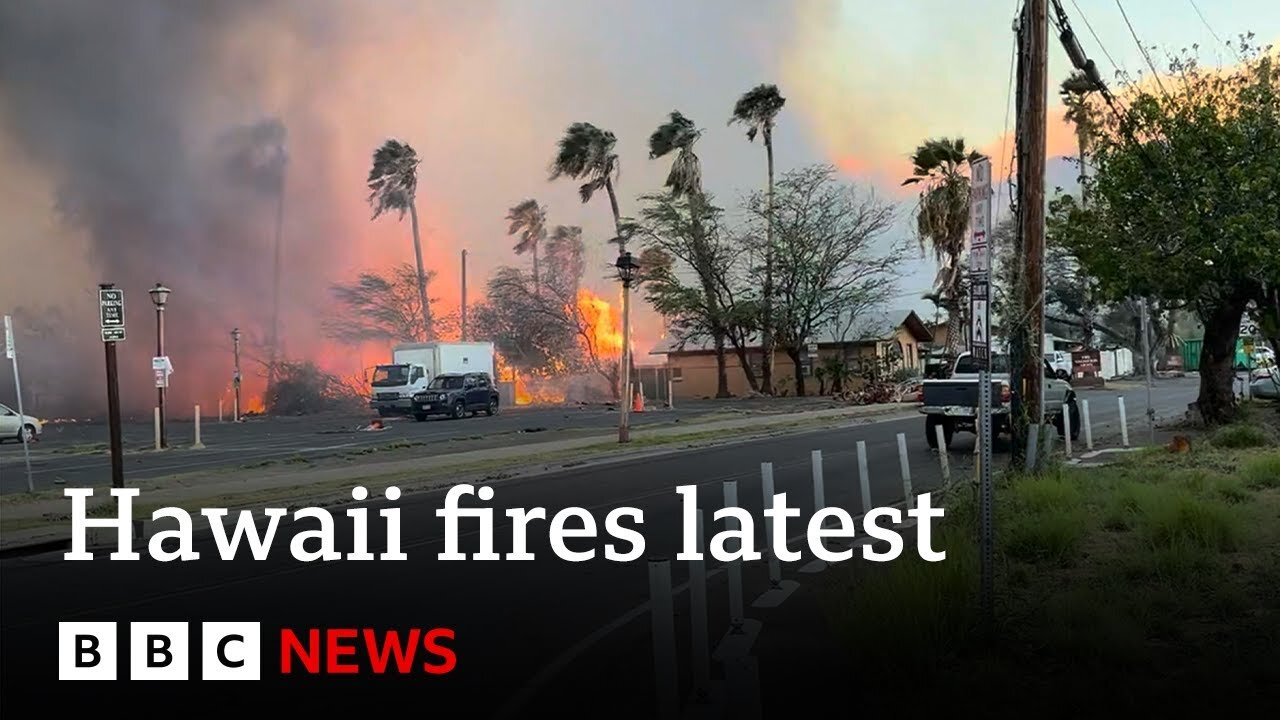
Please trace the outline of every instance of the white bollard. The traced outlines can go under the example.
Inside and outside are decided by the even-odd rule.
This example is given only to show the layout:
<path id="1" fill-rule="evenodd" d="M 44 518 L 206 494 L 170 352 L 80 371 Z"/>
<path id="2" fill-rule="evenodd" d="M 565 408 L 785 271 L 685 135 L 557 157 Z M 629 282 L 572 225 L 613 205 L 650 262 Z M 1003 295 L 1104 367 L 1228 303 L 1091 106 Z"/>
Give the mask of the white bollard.
<path id="1" fill-rule="evenodd" d="M 872 508 L 871 503 L 871 496 L 869 484 L 868 467 L 865 441 L 858 441 L 856 445 L 858 469 L 859 475 L 862 504 L 864 513 L 870 512 Z"/>
<path id="2" fill-rule="evenodd" d="M 155 406 L 154 411 L 154 449 L 159 452 L 162 448 L 161 443 L 161 421 L 160 408 Z"/>
<path id="3" fill-rule="evenodd" d="M 728 563 L 728 573 L 731 633 L 738 634 L 742 633 L 745 620 L 745 614 L 743 608 L 743 586 L 741 560 L 736 559 Z M 736 481 L 725 481 L 723 485 L 724 501 L 724 507 L 738 507 Z M 737 519 L 727 518 L 726 525 L 731 528 L 737 530 Z M 732 550 L 741 550 L 735 545 Z"/>
<path id="4" fill-rule="evenodd" d="M 708 619 L 706 565 L 704 559 L 690 561 L 691 630 L 692 634 L 691 651 L 695 699 L 703 702 L 710 696 L 710 656 L 708 632 Z M 705 543 L 704 516 L 703 510 L 696 509 L 696 531 L 695 546 L 698 556 L 702 557 L 705 552 Z"/>
<path id="5" fill-rule="evenodd" d="M 202 449 L 205 447 L 201 439 L 201 416 L 200 405 L 194 405 L 194 442 L 192 446 L 193 449 Z"/>
<path id="6" fill-rule="evenodd" d="M 667 382 L 668 396 L 668 407 L 673 410 L 674 408 L 673 381 L 669 378 Z"/>
<path id="7" fill-rule="evenodd" d="M 1082 400 L 1081 403 L 1083 428 L 1082 429 L 1085 436 L 1086 450 L 1093 451 L 1093 444 L 1089 404 L 1088 400 Z"/>
<path id="8" fill-rule="evenodd" d="M 1069 406 L 1064 405 L 1062 412 L 1064 435 L 1064 447 L 1065 457 L 1072 458 L 1072 441 L 1071 437 L 1072 429 L 1071 420 L 1069 410 Z"/>
<path id="9" fill-rule="evenodd" d="M 765 509 L 772 506 L 775 493 L 772 462 L 761 463 L 762 489 Z M 781 583 L 781 571 L 780 562 L 775 553 L 771 549 L 766 551 L 768 558 L 770 588 L 778 588 Z M 772 548 L 773 528 L 774 518 L 766 516 L 765 520 L 767 541 L 766 547 Z"/>
<path id="10" fill-rule="evenodd" d="M 223 421 L 223 402 L 221 397 L 218 402 L 218 421 L 220 425 Z"/>
<path id="11" fill-rule="evenodd" d="M 1119 419 L 1121 428 L 1122 445 L 1129 448 L 1129 437 L 1127 425 L 1127 420 L 1124 396 L 1118 396 Z"/>
<path id="12" fill-rule="evenodd" d="M 649 559 L 649 582 L 651 595 L 650 610 L 653 641 L 655 681 L 658 705 L 658 717 L 674 719 L 678 716 L 679 680 L 677 666 L 674 627 L 674 613 L 670 562 L 666 559 Z"/>
<path id="13" fill-rule="evenodd" d="M 944 483 L 949 483 L 951 480 L 951 476 L 949 464 L 949 452 L 945 443 L 945 436 L 941 424 L 934 426 L 937 446 L 939 454 L 942 475 Z"/>
<path id="14" fill-rule="evenodd" d="M 814 511 L 815 513 L 825 508 L 824 480 L 822 450 L 812 450 L 811 455 L 812 476 L 814 491 Z"/>
<path id="15" fill-rule="evenodd" d="M 904 495 L 904 499 L 907 503 L 909 507 L 913 496 L 905 433 L 897 433 L 897 441 L 901 474 Z"/>

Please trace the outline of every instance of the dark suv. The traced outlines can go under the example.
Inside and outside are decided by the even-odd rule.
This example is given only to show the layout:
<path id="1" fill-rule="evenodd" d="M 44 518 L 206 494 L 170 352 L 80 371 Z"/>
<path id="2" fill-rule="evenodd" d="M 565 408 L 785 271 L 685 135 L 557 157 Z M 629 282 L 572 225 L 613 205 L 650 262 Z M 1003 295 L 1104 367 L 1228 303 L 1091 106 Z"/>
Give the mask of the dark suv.
<path id="1" fill-rule="evenodd" d="M 412 413 L 416 420 L 425 421 L 429 415 L 447 415 L 455 419 L 463 418 L 469 413 L 474 414 L 483 410 L 489 417 L 498 413 L 499 395 L 487 373 L 449 373 L 436 376 L 425 390 L 414 395 L 412 403 Z"/>

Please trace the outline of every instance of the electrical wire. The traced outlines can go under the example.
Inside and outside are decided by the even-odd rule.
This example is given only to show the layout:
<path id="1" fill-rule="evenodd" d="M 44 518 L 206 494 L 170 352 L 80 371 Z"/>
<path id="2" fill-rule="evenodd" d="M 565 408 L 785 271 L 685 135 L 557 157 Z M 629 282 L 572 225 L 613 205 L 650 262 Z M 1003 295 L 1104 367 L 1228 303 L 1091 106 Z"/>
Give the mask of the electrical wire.
<path id="1" fill-rule="evenodd" d="M 1003 131 L 1001 137 L 1000 161 L 1004 160 L 1006 144 L 1009 134 L 1011 111 L 1011 107 L 1013 103 L 1013 89 L 1018 47 L 1016 32 L 1011 51 L 1006 100 L 1006 112 Z M 1012 207 L 1012 188 L 1006 183 L 1007 201 L 1004 213 L 1008 214 Z M 1011 159 L 1005 169 L 1007 173 L 1006 178 L 1011 177 L 1013 170 L 1013 160 Z M 1020 0 L 1015 0 L 1014 12 L 1016 13 Z M 994 218 L 993 227 L 998 224 L 1000 217 Z M 997 201 L 999 196 L 997 190 Z"/>
<path id="2" fill-rule="evenodd" d="M 1151 71 L 1156 82 L 1162 94 L 1168 99 L 1168 94 L 1164 87 L 1160 78 L 1160 74 L 1155 67 L 1148 52 L 1139 39 L 1133 26 L 1128 17 L 1121 0 L 1116 0 L 1116 3 L 1135 43 Z"/>
<path id="3" fill-rule="evenodd" d="M 1190 4 L 1202 23 L 1214 38 L 1218 42 L 1234 52 L 1239 57 L 1238 51 L 1228 42 L 1223 41 L 1208 21 L 1206 17 L 1198 6 L 1195 0 L 1189 0 Z"/>

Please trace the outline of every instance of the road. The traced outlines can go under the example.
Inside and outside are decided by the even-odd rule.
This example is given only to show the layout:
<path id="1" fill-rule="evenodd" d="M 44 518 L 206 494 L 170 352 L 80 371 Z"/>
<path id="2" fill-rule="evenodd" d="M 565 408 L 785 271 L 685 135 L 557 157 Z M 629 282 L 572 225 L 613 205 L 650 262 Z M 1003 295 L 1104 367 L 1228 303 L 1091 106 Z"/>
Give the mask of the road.
<path id="1" fill-rule="evenodd" d="M 137 480 L 205 470 L 250 468 L 256 464 L 300 457 L 314 459 L 398 442 L 421 443 L 414 451 L 423 456 L 469 449 L 535 443 L 576 434 L 607 434 L 618 424 L 617 412 L 597 407 L 531 408 L 509 410 L 491 418 L 480 416 L 459 421 L 436 419 L 421 423 L 405 418 L 388 419 L 385 432 L 359 431 L 369 422 L 366 416 L 334 416 L 283 418 L 256 418 L 240 424 L 205 421 L 202 425 L 203 450 L 189 449 L 195 431 L 190 421 L 168 423 L 170 449 L 156 454 L 151 425 L 127 424 L 124 431 L 126 479 Z M 65 486 L 104 486 L 110 484 L 109 457 L 104 450 L 108 431 L 102 423 L 49 425 L 41 442 L 32 445 L 32 478 L 36 491 Z M 633 427 L 680 421 L 687 422 L 716 411 L 790 411 L 831 405 L 818 399 L 777 399 L 773 400 L 693 401 L 680 403 L 676 410 L 654 409 L 630 416 Z M 1181 412 L 1196 393 L 1193 379 L 1161 380 L 1153 391 L 1153 407 L 1160 416 Z M 27 490 L 21 445 L 11 442 L 0 445 L 0 495 Z M 1080 396 L 1091 400 L 1094 423 L 1101 431 L 1118 427 L 1117 391 L 1083 391 Z M 1130 432 L 1137 432 L 1144 424 L 1145 390 L 1127 389 Z M 972 436 L 956 436 L 955 449 L 972 448 Z M 371 458 L 357 456 L 356 463 Z"/>
<path id="2" fill-rule="evenodd" d="M 735 480 L 740 504 L 759 519 L 762 502 L 760 463 L 772 462 L 776 486 L 806 518 L 813 510 L 812 449 L 823 453 L 826 504 L 859 509 L 856 451 L 858 440 L 866 444 L 873 504 L 891 504 L 902 497 L 896 437 L 906 433 L 915 492 L 927 491 L 941 482 L 936 457 L 925 448 L 920 419 L 881 421 L 575 469 L 496 483 L 492 502 L 466 502 L 495 508 L 495 550 L 510 551 L 512 526 L 503 509 L 545 507 L 548 516 L 568 505 L 588 508 L 601 526 L 609 509 L 628 505 L 644 512 L 645 554 L 635 562 L 567 562 L 554 556 L 543 523 L 531 523 L 528 548 L 536 561 L 445 562 L 435 556 L 443 550 L 443 522 L 433 514 L 444 503 L 441 491 L 401 498 L 403 562 L 302 564 L 288 554 L 286 541 L 298 528 L 282 523 L 269 559 L 219 561 L 206 539 L 196 543 L 203 558 L 192 562 L 67 562 L 57 555 L 1 561 L 0 605 L 3 609 L 0 669 L 6 681 L 6 701 L 57 699 L 60 710 L 137 701 L 127 683 L 55 685 L 57 622 L 73 620 L 251 620 L 263 623 L 263 688 L 295 710 L 368 711 L 371 702 L 413 701 L 425 710 L 465 707 L 466 716 L 485 717 L 504 710 L 517 714 L 542 710 L 627 717 L 651 717 L 653 680 L 646 557 L 673 556 L 680 544 L 678 485 L 697 484 L 699 506 L 709 511 L 723 506 L 723 483 Z M 368 675 L 322 679 L 278 675 L 279 628 L 350 626 L 401 629 L 444 625 L 456 630 L 457 671 L 447 676 L 403 679 Z M 832 698 L 819 692 L 826 682 L 842 699 L 857 695 L 857 678 L 844 677 L 825 624 L 816 618 L 789 636 L 788 652 L 760 655 L 760 686 L 765 709 L 794 708 L 800 682 L 806 699 Z M 194 683 L 151 683 L 146 702 L 188 707 L 226 703 L 225 690 Z M 727 629 L 725 572 L 717 572 L 709 582 L 710 636 L 714 643 Z M 688 594 L 681 592 L 675 602 L 682 682 L 688 687 Z M 1095 432 L 1101 437 L 1114 422 L 1115 392 L 1090 394 Z M 1184 407 L 1193 385 L 1165 384 L 1159 400 L 1171 413 Z M 760 564 L 750 564 L 744 582 L 748 604 L 766 587 Z M 461 552 L 477 552 L 476 521 L 463 520 Z M 771 610 L 748 609 L 748 617 L 763 619 L 766 633 L 785 607 Z M 337 518 L 338 551 L 352 547 L 348 521 Z M 602 549 L 605 539 L 570 541 L 573 550 Z M 370 550 L 382 549 L 381 523 L 371 522 Z M 672 563 L 677 588 L 689 578 L 684 563 Z M 808 583 L 797 564 L 787 564 L 783 575 Z M 964 439 L 957 442 L 957 466 L 963 461 Z M 803 532 L 802 519 L 795 519 L 792 536 Z M 708 535 L 724 528 L 708 519 Z"/>

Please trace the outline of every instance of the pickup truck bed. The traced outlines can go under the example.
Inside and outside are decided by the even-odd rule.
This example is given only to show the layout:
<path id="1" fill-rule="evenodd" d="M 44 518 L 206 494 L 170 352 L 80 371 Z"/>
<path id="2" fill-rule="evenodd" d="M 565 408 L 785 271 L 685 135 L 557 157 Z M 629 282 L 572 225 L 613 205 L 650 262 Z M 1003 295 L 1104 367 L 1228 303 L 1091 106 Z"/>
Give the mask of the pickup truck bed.
<path id="1" fill-rule="evenodd" d="M 923 391 L 921 412 L 928 414 L 939 414 L 951 416 L 975 416 L 979 403 L 979 394 L 980 388 L 976 378 L 957 378 L 955 379 L 925 380 L 922 384 Z M 1002 400 L 1002 380 L 993 379 L 991 397 L 992 411 L 996 413 L 1009 412 Z"/>

